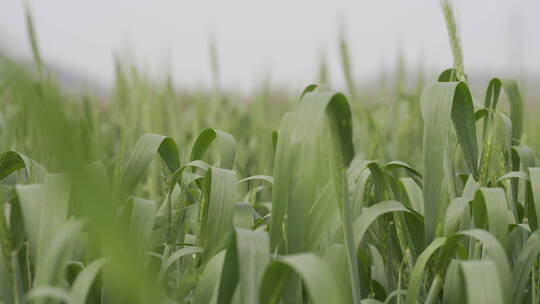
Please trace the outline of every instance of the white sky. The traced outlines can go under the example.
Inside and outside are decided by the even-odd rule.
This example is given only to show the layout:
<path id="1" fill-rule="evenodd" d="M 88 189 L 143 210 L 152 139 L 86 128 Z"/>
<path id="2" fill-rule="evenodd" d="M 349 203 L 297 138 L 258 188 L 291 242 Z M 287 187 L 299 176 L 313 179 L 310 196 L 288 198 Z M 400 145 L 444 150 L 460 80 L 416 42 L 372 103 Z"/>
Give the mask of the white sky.
<path id="1" fill-rule="evenodd" d="M 414 68 L 420 64 L 437 71 L 450 66 L 451 58 L 443 16 L 437 0 L 301 0 L 250 0 L 195 1 L 75 0 L 29 0 L 33 14 L 44 61 L 96 78 L 99 83 L 105 84 L 113 80 L 113 57 L 115 53 L 125 54 L 127 49 L 136 62 L 152 75 L 158 77 L 171 70 L 177 83 L 184 86 L 204 86 L 212 84 L 208 51 L 209 32 L 214 32 L 219 50 L 220 76 L 225 87 L 248 89 L 256 86 L 269 74 L 274 85 L 283 85 L 296 90 L 316 79 L 319 59 L 323 51 L 330 65 L 330 79 L 337 88 L 343 84 L 337 48 L 337 36 L 340 22 L 345 25 L 356 77 L 360 80 L 371 79 L 383 67 L 387 69 L 393 68 L 399 49 L 403 50 L 409 67 Z M 535 74 L 540 71 L 540 0 L 460 0 L 455 2 L 462 38 L 466 70 L 476 71 L 481 69 L 495 76 Z M 30 54 L 25 31 L 22 0 L 0 0 L 0 45 L 24 57 Z"/>

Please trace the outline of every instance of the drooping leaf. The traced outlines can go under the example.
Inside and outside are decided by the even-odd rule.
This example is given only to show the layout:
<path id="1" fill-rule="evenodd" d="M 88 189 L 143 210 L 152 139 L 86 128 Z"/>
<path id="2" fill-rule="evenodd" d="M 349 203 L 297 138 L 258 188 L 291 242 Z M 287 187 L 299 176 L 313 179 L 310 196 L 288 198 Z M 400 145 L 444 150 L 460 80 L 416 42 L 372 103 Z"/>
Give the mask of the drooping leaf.
<path id="1" fill-rule="evenodd" d="M 43 181 L 47 172 L 47 171 L 42 165 L 31 159 L 27 156 L 21 153 L 14 151 L 8 151 L 0 154 L 0 179 L 4 178 L 13 172 L 19 169 L 25 168 L 27 172 L 30 183 L 38 183 Z"/>
<path id="2" fill-rule="evenodd" d="M 154 134 L 144 134 L 139 140 L 130 156 L 122 173 L 122 189 L 124 194 L 131 194 L 136 187 L 142 180 L 157 152 L 160 155 L 170 172 L 175 172 L 180 166 L 179 155 L 176 144 L 173 139 L 165 136 Z"/>
<path id="3" fill-rule="evenodd" d="M 190 161 L 201 160 L 211 145 L 215 140 L 220 152 L 220 163 L 219 167 L 225 169 L 232 169 L 236 158 L 236 142 L 233 136 L 228 133 L 214 129 L 206 129 L 199 134 L 193 146 L 190 158 Z"/>
<path id="4" fill-rule="evenodd" d="M 292 274 L 295 273 L 301 277 L 303 283 L 306 287 L 311 302 L 315 304 L 321 303 L 346 303 L 342 300 L 340 287 L 337 284 L 328 267 L 322 260 L 313 254 L 309 253 L 284 256 L 270 263 L 265 272 L 261 285 L 259 297 L 259 303 L 264 304 L 277 304 Z"/>
<path id="5" fill-rule="evenodd" d="M 94 261 L 84 268 L 78 275 L 74 282 L 69 294 L 71 301 L 70 303 L 77 304 L 85 304 L 90 289 L 98 273 L 107 262 L 107 259 L 102 258 Z"/>

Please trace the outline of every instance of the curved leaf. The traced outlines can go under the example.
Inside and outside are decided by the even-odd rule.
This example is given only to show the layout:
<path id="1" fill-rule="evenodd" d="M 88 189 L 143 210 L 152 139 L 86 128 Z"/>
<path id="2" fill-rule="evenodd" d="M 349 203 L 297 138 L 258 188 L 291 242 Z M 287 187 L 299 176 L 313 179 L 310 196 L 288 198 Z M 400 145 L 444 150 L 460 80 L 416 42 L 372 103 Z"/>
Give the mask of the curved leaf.
<path id="1" fill-rule="evenodd" d="M 67 303 L 71 303 L 71 299 L 68 293 L 63 289 L 58 287 L 48 286 L 40 286 L 32 289 L 23 299 L 23 303 L 30 302 L 34 302 L 38 300 L 43 301 L 46 299 L 54 299 L 62 301 Z"/>
<path id="2" fill-rule="evenodd" d="M 27 156 L 21 153 L 14 151 L 8 151 L 0 154 L 0 180 L 17 170 L 24 168 L 26 169 L 30 183 L 38 183 L 43 181 L 47 172 L 47 171 L 42 165 L 31 159 Z"/>
<path id="3" fill-rule="evenodd" d="M 238 184 L 249 181 L 264 181 L 270 184 L 271 186 L 273 183 L 273 179 L 271 176 L 261 175 L 254 175 L 240 180 L 237 182 Z"/>
<path id="4" fill-rule="evenodd" d="M 464 211 L 466 210 L 469 204 L 470 199 L 465 198 L 461 197 L 459 198 L 455 198 L 448 206 L 444 217 L 443 230 L 443 236 L 449 236 L 458 231 Z"/>
<path id="5" fill-rule="evenodd" d="M 133 191 L 145 176 L 146 172 L 155 156 L 158 152 L 171 173 L 175 172 L 180 166 L 179 155 L 176 144 L 172 138 L 160 135 L 146 133 L 138 141 L 125 166 L 122 173 L 122 187 L 123 193 L 128 194 L 132 193 Z"/>
<path id="6" fill-rule="evenodd" d="M 76 280 L 74 282 L 69 295 L 72 300 L 68 303 L 77 304 L 82 304 L 86 303 L 86 299 L 89 291 L 98 273 L 107 262 L 107 259 L 103 258 L 94 261 L 83 269 L 77 276 Z"/>
<path id="7" fill-rule="evenodd" d="M 205 266 L 200 276 L 196 287 L 193 294 L 193 304 L 213 304 L 217 303 L 217 296 L 219 288 L 219 284 L 224 261 L 225 257 L 225 251 L 223 250 L 213 256 Z"/>
<path id="8" fill-rule="evenodd" d="M 411 212 L 400 203 L 395 201 L 384 201 L 376 204 L 364 210 L 364 212 L 355 220 L 353 228 L 354 234 L 354 245 L 356 249 L 358 249 L 363 238 L 370 225 L 380 216 L 387 213 L 396 212 Z"/>
<path id="9" fill-rule="evenodd" d="M 190 158 L 190 161 L 201 160 L 210 146 L 215 140 L 219 146 L 220 156 L 220 168 L 227 169 L 232 169 L 235 161 L 236 142 L 233 136 L 228 133 L 214 129 L 209 128 L 202 131 L 197 138 L 193 146 Z"/>
<path id="10" fill-rule="evenodd" d="M 264 304 L 277 304 L 284 290 L 289 279 L 293 273 L 297 273 L 301 278 L 304 285 L 308 293 L 311 303 L 317 304 L 336 303 L 336 304 L 345 303 L 341 297 L 341 291 L 327 265 L 318 257 L 310 253 L 284 256 L 272 262 L 266 269 L 261 285 L 259 297 L 259 303 Z"/>
<path id="11" fill-rule="evenodd" d="M 188 246 L 190 247 L 185 247 L 178 250 L 173 253 L 169 256 L 162 263 L 159 277 L 162 278 L 163 276 L 172 265 L 181 258 L 188 255 L 193 254 L 202 253 L 203 249 L 198 247 L 192 246 Z"/>
<path id="12" fill-rule="evenodd" d="M 415 264 L 411 274 L 407 291 L 406 300 L 406 304 L 416 304 L 418 297 L 420 287 L 425 271 L 426 266 L 428 262 L 431 257 L 438 249 L 444 245 L 447 239 L 443 237 L 438 237 L 431 242 L 419 256 Z"/>
<path id="13" fill-rule="evenodd" d="M 523 104 L 522 99 L 517 82 L 512 79 L 507 79 L 493 78 L 488 85 L 485 102 L 485 107 L 489 109 L 496 109 L 500 94 L 501 88 L 503 88 L 510 106 L 510 116 L 512 124 L 512 138 L 514 143 L 518 143 L 520 141 L 523 128 Z"/>

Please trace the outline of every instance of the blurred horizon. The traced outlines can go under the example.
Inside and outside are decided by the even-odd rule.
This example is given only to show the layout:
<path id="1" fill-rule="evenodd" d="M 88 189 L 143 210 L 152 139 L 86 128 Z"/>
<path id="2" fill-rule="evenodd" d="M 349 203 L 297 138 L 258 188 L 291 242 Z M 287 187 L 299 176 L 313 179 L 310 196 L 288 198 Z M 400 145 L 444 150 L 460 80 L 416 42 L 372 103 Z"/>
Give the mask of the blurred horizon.
<path id="1" fill-rule="evenodd" d="M 347 42 L 355 79 L 362 84 L 377 82 L 381 77 L 393 75 L 400 64 L 408 75 L 423 69 L 423 73 L 434 74 L 453 65 L 443 17 L 438 1 L 417 0 L 404 2 L 386 1 L 360 3 L 352 1 L 310 1 L 259 3 L 237 0 L 225 3 L 206 1 L 184 3 L 168 1 L 116 1 L 112 3 L 100 0 L 82 3 L 56 0 L 52 1 L 28 1 L 33 17 L 40 49 L 44 62 L 63 79 L 72 83 L 87 83 L 107 91 L 113 85 L 115 57 L 134 64 L 151 80 L 160 81 L 171 75 L 177 87 L 192 89 L 211 88 L 215 82 L 213 69 L 217 70 L 219 85 L 228 90 L 252 91 L 266 82 L 273 88 L 297 91 L 308 83 L 316 82 L 322 61 L 327 65 L 329 82 L 334 89 L 345 88 L 339 53 L 339 37 L 342 30 Z M 540 42 L 533 31 L 540 26 L 535 14 L 540 4 L 531 0 L 512 3 L 505 1 L 461 1 L 454 1 L 463 46 L 465 70 L 472 78 L 483 79 L 490 75 L 501 77 L 514 77 L 527 88 L 539 80 L 540 60 Z M 23 61 L 32 59 L 25 27 L 23 1 L 11 1 L 0 13 L 0 51 Z M 216 49 L 217 67 L 212 67 L 212 49 Z"/>

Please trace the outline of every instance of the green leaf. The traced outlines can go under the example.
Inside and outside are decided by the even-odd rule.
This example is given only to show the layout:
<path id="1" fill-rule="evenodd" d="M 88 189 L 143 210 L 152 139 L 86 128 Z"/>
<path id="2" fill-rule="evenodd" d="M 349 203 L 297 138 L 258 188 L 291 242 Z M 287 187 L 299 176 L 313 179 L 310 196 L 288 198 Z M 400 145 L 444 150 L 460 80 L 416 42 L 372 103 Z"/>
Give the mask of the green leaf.
<path id="1" fill-rule="evenodd" d="M 452 68 L 449 68 L 440 73 L 438 77 L 438 82 L 453 82 L 457 80 L 456 75 L 456 70 Z"/>
<path id="2" fill-rule="evenodd" d="M 486 304 L 509 303 L 504 300 L 503 295 L 501 291 L 503 288 L 498 278 L 503 274 L 498 273 L 495 264 L 491 261 L 462 261 L 460 263 L 462 275 L 463 275 L 466 289 L 467 299 L 467 303 L 474 304 L 472 303 Z"/>
<path id="3" fill-rule="evenodd" d="M 236 142 L 233 136 L 225 132 L 214 129 L 206 129 L 200 133 L 193 146 L 190 158 L 190 161 L 201 160 L 207 151 L 210 145 L 216 140 L 220 153 L 220 163 L 219 167 L 225 169 L 232 169 L 235 161 Z"/>
<path id="4" fill-rule="evenodd" d="M 71 185 L 70 181 L 66 175 L 62 174 L 46 174 L 43 184 L 21 185 L 16 186 L 17 195 L 21 206 L 25 229 L 31 245 L 31 252 L 34 259 L 39 262 L 54 237 L 67 221 L 68 214 Z"/>
<path id="5" fill-rule="evenodd" d="M 512 271 L 513 283 L 513 303 L 522 303 L 522 300 L 527 290 L 526 286 L 533 268 L 533 265 L 537 260 L 540 253 L 540 231 L 537 230 L 530 236 L 525 245 L 521 250 L 516 260 Z"/>
<path id="6" fill-rule="evenodd" d="M 489 109 L 496 109 L 500 94 L 501 88 L 503 88 L 510 106 L 510 116 L 512 124 L 512 139 L 514 144 L 519 144 L 523 130 L 523 104 L 522 99 L 517 82 L 512 79 L 507 79 L 493 78 L 488 85 L 485 102 L 485 107 Z"/>
<path id="7" fill-rule="evenodd" d="M 176 144 L 172 138 L 160 135 L 146 133 L 138 141 L 125 166 L 122 173 L 122 189 L 124 194 L 131 194 L 137 186 L 143 179 L 152 161 L 157 153 L 159 154 L 171 173 L 176 171 L 180 166 L 179 155 Z"/>
<path id="8" fill-rule="evenodd" d="M 60 285 L 63 279 L 63 270 L 65 269 L 67 261 L 71 258 L 73 242 L 77 234 L 81 229 L 84 224 L 80 221 L 72 221 L 63 226 L 54 237 L 44 253 L 42 258 L 38 261 L 33 286 L 37 287 L 46 286 L 51 286 Z M 36 303 L 44 303 L 43 301 L 39 301 Z"/>
<path id="9" fill-rule="evenodd" d="M 219 284 L 225 257 L 225 249 L 212 257 L 204 267 L 194 291 L 193 298 L 193 304 L 217 304 L 217 297 L 219 288 Z"/>
<path id="10" fill-rule="evenodd" d="M 76 304 L 82 304 L 86 303 L 87 296 L 90 289 L 98 273 L 103 267 L 107 263 L 107 259 L 102 258 L 92 262 L 87 266 L 78 274 L 76 279 L 73 284 L 69 296 L 71 300 L 69 303 Z"/>
<path id="11" fill-rule="evenodd" d="M 443 236 L 449 236 L 453 234 L 459 230 L 459 228 L 463 214 L 468 208 L 470 199 L 462 197 L 454 199 L 448 206 L 444 217 L 443 232 Z"/>
<path id="12" fill-rule="evenodd" d="M 306 238 L 311 250 L 316 251 L 324 240 L 328 226 L 327 224 L 339 216 L 337 208 L 328 202 L 335 202 L 335 189 L 332 181 L 329 181 L 320 191 L 312 207 L 309 211 L 308 216 L 306 221 L 307 223 L 308 230 Z"/>
<path id="13" fill-rule="evenodd" d="M 58 300 L 58 302 L 62 301 L 66 303 L 71 303 L 71 299 L 68 293 L 63 289 L 58 287 L 48 286 L 40 286 L 32 289 L 23 299 L 23 303 L 29 302 L 36 303 L 43 302 L 47 299 L 54 299 Z"/>
<path id="14" fill-rule="evenodd" d="M 506 179 L 520 179 L 529 180 L 529 176 L 528 176 L 527 172 L 519 171 L 510 171 L 512 172 L 508 172 L 498 178 L 496 182 L 499 183 Z"/>
<path id="15" fill-rule="evenodd" d="M 255 211 L 250 203 L 235 203 L 234 209 L 233 222 L 233 226 L 236 228 L 241 228 L 250 229 L 254 224 L 254 217 Z"/>
<path id="16" fill-rule="evenodd" d="M 440 215 L 444 213 L 444 199 L 442 195 L 444 174 L 444 159 L 447 148 L 451 122 L 453 123 L 465 161 L 470 171 L 474 176 L 478 176 L 478 151 L 476 139 L 476 132 L 472 97 L 466 84 L 462 82 L 435 83 L 423 90 L 421 101 L 422 115 L 424 119 L 423 150 L 423 161 L 425 170 L 423 187 L 426 243 L 430 243 L 435 234 Z"/>
<path id="17" fill-rule="evenodd" d="M 505 303 L 509 303 L 511 299 L 511 293 L 510 286 L 512 285 L 513 279 L 511 275 L 511 269 L 505 250 L 499 241 L 491 234 L 484 230 L 476 229 L 469 230 L 460 232 L 459 235 L 469 236 L 474 238 L 481 242 L 489 258 L 493 261 L 497 271 L 497 275 L 492 278 L 499 278 L 499 284 L 502 295 L 501 300 Z"/>
<path id="18" fill-rule="evenodd" d="M 472 207 L 472 211 L 475 222 L 478 228 L 487 228 L 488 231 L 495 236 L 504 247 L 506 246 L 508 230 L 510 222 L 508 220 L 508 205 L 505 194 L 502 188 L 482 188 L 477 191 Z"/>
<path id="19" fill-rule="evenodd" d="M 311 253 L 300 254 L 284 256 L 270 263 L 265 272 L 261 285 L 259 297 L 259 303 L 264 304 L 277 304 L 292 274 L 295 273 L 299 275 L 307 291 L 311 303 L 316 304 L 337 303 L 345 303 L 341 297 L 342 293 L 333 276 L 331 271 L 323 260 Z"/>
<path id="20" fill-rule="evenodd" d="M 268 235 L 262 231 L 255 231 L 243 229 L 235 229 L 225 256 L 224 267 L 221 274 L 221 280 L 218 299 L 218 303 L 231 303 L 232 297 L 238 285 L 239 291 L 240 303 L 253 304 L 258 303 L 258 298 L 260 285 L 266 266 L 270 261 L 270 248 Z"/>
<path id="21" fill-rule="evenodd" d="M 203 249 L 198 247 L 192 246 L 188 247 L 184 247 L 178 250 L 171 254 L 165 259 L 162 261 L 159 278 L 161 279 L 165 274 L 170 267 L 181 258 L 185 256 L 197 254 L 203 252 Z"/>
<path id="22" fill-rule="evenodd" d="M 414 181 L 411 177 L 404 177 L 399 179 L 399 183 L 406 197 L 404 204 L 406 200 L 409 203 L 407 207 L 417 212 L 423 216 L 424 214 L 424 205 L 423 201 L 422 190 Z"/>
<path id="23" fill-rule="evenodd" d="M 197 246 L 204 249 L 203 258 L 203 262 L 206 261 L 216 253 L 225 248 L 228 243 L 228 239 L 232 231 L 233 225 L 234 203 L 236 200 L 236 186 L 237 180 L 235 171 L 211 167 L 207 172 L 204 182 L 204 197 L 199 212 L 199 230 L 197 234 Z"/>
<path id="24" fill-rule="evenodd" d="M 332 244 L 326 251 L 324 257 L 324 261 L 328 266 L 331 270 L 333 276 L 337 283 L 343 290 L 342 295 L 345 303 L 352 303 L 352 295 L 353 295 L 348 263 L 346 250 L 344 244 Z"/>
<path id="25" fill-rule="evenodd" d="M 289 252 L 295 253 L 304 250 L 311 245 L 304 242 L 308 229 L 302 224 L 307 214 L 315 202 L 315 198 L 312 193 L 318 188 L 317 184 L 326 184 L 325 180 L 333 180 L 336 193 L 341 193 L 337 199 L 349 264 L 350 275 L 353 288 L 353 303 L 359 303 L 361 298 L 360 281 L 352 232 L 352 220 L 346 171 L 354 156 L 354 146 L 352 140 L 352 116 L 348 101 L 344 95 L 339 93 L 314 91 L 303 95 L 298 111 L 292 144 L 298 149 L 301 161 L 297 165 L 297 175 L 319 175 L 319 179 L 309 181 L 302 179 L 298 180 L 296 193 L 292 194 L 294 200 L 299 200 L 298 204 L 289 205 L 288 216 L 289 229 L 287 235 L 289 242 L 288 246 Z M 329 137 L 331 145 L 327 151 L 323 150 L 320 154 L 313 151 L 321 144 L 320 139 Z M 317 172 L 316 163 L 325 158 L 329 159 L 328 166 L 324 171 Z M 324 158 L 322 153 L 330 154 Z M 319 206 L 326 209 L 327 206 Z M 319 223 L 320 226 L 326 223 Z"/>
<path id="26" fill-rule="evenodd" d="M 400 203 L 396 201 L 384 201 L 376 204 L 370 207 L 365 209 L 363 213 L 356 219 L 353 226 L 354 236 L 354 246 L 358 249 L 362 240 L 370 225 L 381 215 L 393 212 L 411 212 Z"/>
<path id="27" fill-rule="evenodd" d="M 313 92 L 318 88 L 318 85 L 316 84 L 309 84 L 311 85 L 306 86 L 304 90 L 302 92 L 300 96 L 299 100 L 302 100 L 303 96 L 308 93 Z"/>
<path id="28" fill-rule="evenodd" d="M 536 168 L 531 167 L 529 170 L 530 182 L 533 196 L 534 204 L 534 208 L 536 216 L 537 221 L 540 221 L 540 168 Z"/>
<path id="29" fill-rule="evenodd" d="M 47 171 L 42 165 L 31 159 L 27 156 L 21 153 L 14 151 L 8 151 L 0 154 L 0 179 L 4 178 L 13 172 L 20 169 L 25 168 L 27 172 L 30 183 L 38 183 L 43 181 L 47 172 Z"/>
<path id="30" fill-rule="evenodd" d="M 402 168 L 408 173 L 410 177 L 414 179 L 416 183 L 421 184 L 422 176 L 421 174 L 410 165 L 407 163 L 403 161 L 390 161 L 392 162 L 388 162 L 385 166 L 386 169 L 391 170 Z"/>
<path id="31" fill-rule="evenodd" d="M 511 291 L 509 287 L 512 283 L 512 278 L 509 274 L 512 272 L 504 249 L 498 240 L 487 231 L 479 229 L 473 229 L 459 232 L 445 239 L 442 249 L 439 250 L 440 253 L 436 262 L 434 269 L 438 276 L 444 272 L 450 262 L 456 251 L 458 242 L 461 237 L 466 236 L 473 238 L 480 242 L 484 249 L 486 254 L 483 258 L 493 261 L 497 271 L 496 279 L 499 280 L 499 285 L 504 287 L 502 293 L 503 302 L 508 303 L 511 298 Z M 426 256 L 422 258 L 423 253 L 418 259 L 412 274 L 409 286 L 411 301 L 413 301 L 417 294 L 422 275 L 421 271 L 425 268 L 427 260 L 427 254 L 432 255 L 436 249 L 435 247 L 440 248 L 439 244 L 430 250 L 425 249 Z M 453 280 L 458 280 L 455 276 Z M 459 284 L 454 281 L 454 285 Z M 407 298 L 409 302 L 409 293 Z M 461 297 L 459 294 L 455 296 Z M 413 290 L 411 291 L 412 286 Z"/>
<path id="32" fill-rule="evenodd" d="M 283 115 L 280 126 L 275 158 L 275 163 L 273 171 L 274 181 L 272 192 L 272 209 L 270 225 L 270 238 L 272 251 L 276 251 L 281 248 L 280 252 L 284 252 L 284 247 L 279 245 L 283 239 L 283 227 L 288 205 L 290 201 L 290 195 L 289 190 L 291 186 L 293 177 L 290 171 L 294 161 L 290 152 L 290 143 L 296 114 L 292 113 L 287 113 Z"/>
<path id="33" fill-rule="evenodd" d="M 254 175 L 240 180 L 239 179 L 238 184 L 249 181 L 264 181 L 270 184 L 271 186 L 273 183 L 273 179 L 271 176 L 261 175 Z"/>
<path id="34" fill-rule="evenodd" d="M 148 247 L 152 233 L 155 218 L 156 210 L 156 206 L 155 202 L 135 197 L 132 197 L 132 209 L 129 230 L 130 235 L 139 249 L 144 250 Z"/>
<path id="35" fill-rule="evenodd" d="M 444 282 L 443 295 L 443 304 L 465 303 L 466 299 L 465 288 L 464 283 L 462 277 L 459 260 L 453 259 L 450 263 L 447 269 L 445 278 Z"/>
<path id="36" fill-rule="evenodd" d="M 436 251 L 444 245 L 447 239 L 443 237 L 438 237 L 431 242 L 419 256 L 415 264 L 411 274 L 407 291 L 406 300 L 406 304 L 416 304 L 417 300 L 419 297 L 419 291 L 428 261 Z"/>

